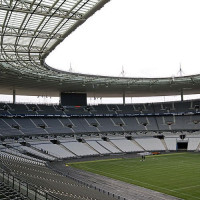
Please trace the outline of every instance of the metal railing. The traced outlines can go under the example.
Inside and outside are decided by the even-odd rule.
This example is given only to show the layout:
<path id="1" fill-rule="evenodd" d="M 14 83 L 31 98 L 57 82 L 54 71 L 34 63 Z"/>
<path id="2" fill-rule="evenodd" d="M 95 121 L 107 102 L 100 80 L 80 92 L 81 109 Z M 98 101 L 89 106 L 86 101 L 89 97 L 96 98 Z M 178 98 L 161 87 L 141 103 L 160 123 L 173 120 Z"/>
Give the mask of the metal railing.
<path id="1" fill-rule="evenodd" d="M 5 183 L 5 184 L 10 186 L 12 188 L 20 193 L 24 196 L 28 198 L 28 199 L 35 200 L 61 200 L 53 195 L 43 191 L 34 186 L 23 181 L 18 178 L 17 178 L 10 173 L 5 172 L 3 169 L 0 169 L 0 181 Z"/>

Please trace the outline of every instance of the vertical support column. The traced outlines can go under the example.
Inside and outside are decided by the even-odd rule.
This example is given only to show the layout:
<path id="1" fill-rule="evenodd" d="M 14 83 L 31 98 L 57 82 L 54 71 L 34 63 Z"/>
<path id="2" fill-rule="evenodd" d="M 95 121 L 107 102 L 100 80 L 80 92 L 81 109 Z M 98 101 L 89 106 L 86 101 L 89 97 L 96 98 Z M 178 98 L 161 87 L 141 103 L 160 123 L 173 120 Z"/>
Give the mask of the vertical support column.
<path id="1" fill-rule="evenodd" d="M 123 103 L 124 107 L 126 103 L 125 100 L 125 91 L 123 91 Z"/>
<path id="2" fill-rule="evenodd" d="M 59 105 L 61 105 L 61 91 L 59 94 Z"/>
<path id="3" fill-rule="evenodd" d="M 181 101 L 184 101 L 183 89 L 181 89 Z"/>
<path id="4" fill-rule="evenodd" d="M 17 103 L 16 102 L 16 92 L 14 88 L 13 90 L 13 104 Z"/>

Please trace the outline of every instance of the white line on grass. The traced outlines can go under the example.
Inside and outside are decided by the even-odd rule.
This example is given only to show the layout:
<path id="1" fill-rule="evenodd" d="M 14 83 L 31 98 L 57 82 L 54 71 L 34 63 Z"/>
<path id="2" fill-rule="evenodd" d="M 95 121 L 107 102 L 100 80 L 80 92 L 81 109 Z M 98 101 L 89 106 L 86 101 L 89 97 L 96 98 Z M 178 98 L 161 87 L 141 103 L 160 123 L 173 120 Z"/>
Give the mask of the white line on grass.
<path id="1" fill-rule="evenodd" d="M 192 188 L 199 187 L 200 185 L 194 185 L 192 186 L 184 187 L 176 189 L 174 189 L 175 191 L 180 190 Z"/>

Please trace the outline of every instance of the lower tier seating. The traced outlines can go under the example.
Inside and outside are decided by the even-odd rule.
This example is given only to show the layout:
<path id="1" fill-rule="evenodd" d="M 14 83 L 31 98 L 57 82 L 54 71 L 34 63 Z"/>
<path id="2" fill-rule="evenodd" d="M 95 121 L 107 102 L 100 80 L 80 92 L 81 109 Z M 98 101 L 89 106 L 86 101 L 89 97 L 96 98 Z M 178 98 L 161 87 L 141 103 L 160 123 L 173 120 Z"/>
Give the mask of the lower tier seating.
<path id="1" fill-rule="evenodd" d="M 13 188 L 3 182 L 0 181 L 0 199 L 3 200 L 26 200 L 27 198 L 20 193 L 13 189 L 11 189 Z"/>

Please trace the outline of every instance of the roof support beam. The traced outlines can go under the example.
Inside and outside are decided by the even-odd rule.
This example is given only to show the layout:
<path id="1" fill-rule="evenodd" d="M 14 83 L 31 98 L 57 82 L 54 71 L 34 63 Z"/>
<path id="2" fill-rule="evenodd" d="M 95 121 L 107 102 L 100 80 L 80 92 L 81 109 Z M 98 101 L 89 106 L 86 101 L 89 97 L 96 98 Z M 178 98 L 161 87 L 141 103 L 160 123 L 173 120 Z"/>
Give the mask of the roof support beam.
<path id="1" fill-rule="evenodd" d="M 35 60 L 38 61 L 38 55 L 32 55 L 31 57 L 27 56 L 27 54 L 22 55 L 24 54 L 17 55 L 15 54 L 9 54 L 1 53 L 0 56 L 0 62 L 5 62 L 3 63 L 8 62 L 14 62 L 18 61 L 18 62 L 22 61 L 24 62 L 31 61 Z"/>
<path id="2" fill-rule="evenodd" d="M 13 89 L 13 104 L 17 103 L 16 102 L 16 91 L 17 90 Z"/>
<path id="3" fill-rule="evenodd" d="M 58 34 L 53 34 L 52 32 L 48 32 L 40 31 L 39 33 L 32 29 L 19 29 L 19 27 L 9 26 L 4 27 L 5 30 L 2 30 L 2 25 L 0 25 L 0 36 L 5 36 L 22 37 L 36 38 L 47 39 L 49 38 L 54 39 L 62 39 L 62 35 L 57 33 Z M 21 32 L 23 33 L 20 33 Z"/>
<path id="4" fill-rule="evenodd" d="M 30 52 L 31 53 L 38 52 L 43 53 L 43 51 L 48 51 L 48 48 L 46 48 L 41 51 L 41 47 L 39 46 L 33 46 L 32 45 L 31 50 L 28 45 L 19 45 L 19 43 L 16 47 L 14 44 L 7 43 L 5 43 L 0 46 L 0 50 L 2 50 L 2 52 L 10 51 L 11 52 L 15 52 L 15 54 L 17 49 L 17 53 L 20 53 L 20 51 L 24 51 L 26 53 Z"/>
<path id="5" fill-rule="evenodd" d="M 126 103 L 125 100 L 125 91 L 123 91 L 123 103 L 124 107 Z"/>
<path id="6" fill-rule="evenodd" d="M 35 4 L 35 5 L 31 7 L 31 2 L 26 1 L 22 0 L 13 0 L 11 5 L 9 0 L 1 0 L 0 3 L 0 9 L 3 10 L 15 12 L 25 13 L 29 14 L 33 14 L 52 17 L 52 14 L 54 17 L 61 18 L 76 20 L 84 20 L 83 18 L 83 14 L 81 13 L 74 12 L 70 12 L 67 10 L 61 8 L 57 9 L 56 7 L 49 11 L 49 6 L 43 4 L 39 5 Z M 34 12 L 35 7 L 37 7 L 37 8 Z M 16 2 L 16 6 L 15 4 Z"/>
<path id="7" fill-rule="evenodd" d="M 181 101 L 184 101 L 184 98 L 183 89 L 181 89 Z"/>

